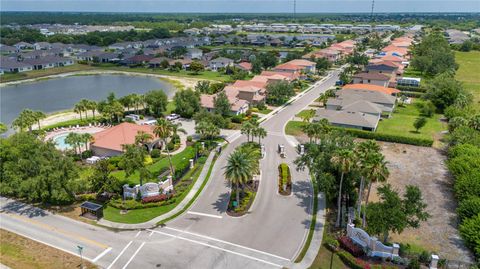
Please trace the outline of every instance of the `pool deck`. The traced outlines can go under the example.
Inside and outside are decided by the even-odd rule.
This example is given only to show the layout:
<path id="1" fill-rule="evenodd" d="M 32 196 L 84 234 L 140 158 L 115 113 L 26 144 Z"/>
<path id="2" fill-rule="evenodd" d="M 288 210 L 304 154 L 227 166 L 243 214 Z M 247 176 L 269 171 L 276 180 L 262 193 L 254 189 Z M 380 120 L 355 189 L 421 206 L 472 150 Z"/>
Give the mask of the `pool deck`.
<path id="1" fill-rule="evenodd" d="M 63 134 L 67 134 L 71 132 L 80 133 L 89 133 L 91 134 L 99 132 L 104 130 L 108 128 L 108 126 L 79 126 L 81 127 L 61 128 L 60 128 L 54 131 L 48 132 L 45 137 L 45 141 L 52 140 L 56 137 Z"/>

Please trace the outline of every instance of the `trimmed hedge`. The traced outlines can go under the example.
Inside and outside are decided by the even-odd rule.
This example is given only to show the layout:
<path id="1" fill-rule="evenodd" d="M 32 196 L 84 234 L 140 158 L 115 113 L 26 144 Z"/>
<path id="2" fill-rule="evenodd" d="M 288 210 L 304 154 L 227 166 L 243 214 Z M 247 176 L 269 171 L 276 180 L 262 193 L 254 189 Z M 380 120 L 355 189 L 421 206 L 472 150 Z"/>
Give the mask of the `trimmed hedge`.
<path id="1" fill-rule="evenodd" d="M 431 147 L 434 141 L 431 139 L 413 138 L 409 137 L 378 133 L 367 131 L 360 130 L 356 129 L 351 129 L 336 127 L 332 127 L 339 130 L 347 132 L 346 133 L 359 138 L 370 139 L 374 139 L 380 141 L 399 143 L 420 146 Z"/>
<path id="2" fill-rule="evenodd" d="M 409 86 L 405 86 L 397 85 L 396 88 L 402 91 L 413 92 L 421 92 L 423 93 L 427 91 L 427 89 L 423 87 L 419 86 L 420 87 Z"/>
<path id="3" fill-rule="evenodd" d="M 346 265 L 350 268 L 353 269 L 361 269 L 370 268 L 369 264 L 368 264 L 361 260 L 356 258 L 346 251 L 339 251 L 337 254 L 339 257 L 344 263 Z"/>
<path id="4" fill-rule="evenodd" d="M 416 98 L 420 98 L 425 94 L 422 92 L 413 92 L 407 91 L 403 91 L 400 93 L 408 97 Z"/>

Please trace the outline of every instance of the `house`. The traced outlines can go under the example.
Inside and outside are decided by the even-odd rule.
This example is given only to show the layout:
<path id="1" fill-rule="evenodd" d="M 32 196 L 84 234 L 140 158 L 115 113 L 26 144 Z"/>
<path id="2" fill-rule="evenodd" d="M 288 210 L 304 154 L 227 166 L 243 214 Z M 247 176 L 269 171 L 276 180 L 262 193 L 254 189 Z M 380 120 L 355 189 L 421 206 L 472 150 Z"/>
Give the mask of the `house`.
<path id="1" fill-rule="evenodd" d="M 33 46 L 35 50 L 47 50 L 52 48 L 52 45 L 50 43 L 46 42 L 36 42 L 38 43 L 34 43 Z"/>
<path id="2" fill-rule="evenodd" d="M 267 77 L 267 79 L 268 81 L 273 80 L 277 80 L 275 81 L 281 80 L 285 80 L 289 82 L 293 81 L 300 78 L 300 74 L 299 72 L 291 73 L 293 72 L 275 71 L 262 71 L 262 74 L 261 72 L 260 77 Z M 254 78 L 260 76 L 255 76 L 252 80 L 256 79 Z"/>
<path id="3" fill-rule="evenodd" d="M 154 68 L 162 67 L 161 66 L 162 62 L 166 61 L 168 64 L 169 65 L 170 65 L 169 62 L 173 60 L 165 57 L 156 57 L 158 58 L 154 58 L 149 61 L 149 67 Z"/>
<path id="4" fill-rule="evenodd" d="M 407 48 L 397 47 L 391 44 L 386 47 L 385 47 L 382 49 L 383 55 L 392 55 L 400 57 L 404 57 L 408 55 L 408 50 Z"/>
<path id="5" fill-rule="evenodd" d="M 446 30 L 446 36 L 450 44 L 463 44 L 465 41 L 470 39 L 469 35 L 461 31 L 454 29 L 450 29 Z"/>
<path id="6" fill-rule="evenodd" d="M 76 56 L 76 59 L 82 61 L 93 61 L 94 59 L 98 59 L 98 55 L 99 56 L 105 53 L 101 51 L 88 51 L 80 53 L 79 52 Z"/>
<path id="7" fill-rule="evenodd" d="M 347 128 L 351 128 L 363 130 L 374 131 L 377 129 L 378 123 L 380 119 L 381 111 L 374 105 L 367 101 L 359 100 L 339 109 L 318 109 L 314 118 L 314 121 L 318 121 L 322 119 L 327 119 L 329 123 L 335 126 Z"/>
<path id="8" fill-rule="evenodd" d="M 29 71 L 33 70 L 33 66 L 30 64 L 23 62 L 19 62 L 15 60 L 10 60 L 2 58 L 0 61 L 0 70 L 3 72 L 13 73 L 17 73 Z"/>
<path id="9" fill-rule="evenodd" d="M 15 44 L 14 45 L 15 48 L 16 46 L 17 50 L 32 49 L 34 46 L 32 44 L 25 42 L 21 41 L 23 42 L 19 42 Z"/>
<path id="10" fill-rule="evenodd" d="M 375 91 L 384 93 L 388 95 L 396 96 L 396 95 L 402 91 L 399 90 L 394 88 L 383 86 L 376 85 L 372 84 L 348 84 L 344 86 L 343 86 L 342 90 L 358 90 Z"/>
<path id="11" fill-rule="evenodd" d="M 390 80 L 390 76 L 387 75 L 382 73 L 376 72 L 361 72 L 363 73 L 358 73 L 354 75 L 353 76 L 353 83 L 358 84 L 371 84 L 386 87 L 388 86 Z"/>
<path id="12" fill-rule="evenodd" d="M 399 69 L 399 65 L 389 61 L 382 61 L 374 63 L 369 63 L 365 68 L 367 72 L 374 72 L 390 74 L 396 74 L 401 73 Z"/>
<path id="13" fill-rule="evenodd" d="M 326 104 L 326 109 L 332 109 L 337 110 L 341 108 L 357 101 L 362 100 L 370 102 L 376 105 L 381 109 L 383 113 L 390 115 L 394 108 L 396 103 L 396 97 L 383 92 L 379 91 L 360 89 L 343 89 L 339 91 L 335 92 L 336 98 L 329 98 Z"/>
<path id="14" fill-rule="evenodd" d="M 338 50 L 330 48 L 326 48 L 324 49 L 323 49 L 313 52 L 307 54 L 302 57 L 303 59 L 320 58 L 325 58 L 330 62 L 334 62 L 338 61 L 341 57 L 341 52 Z"/>
<path id="15" fill-rule="evenodd" d="M 128 65 L 139 65 L 148 63 L 150 60 L 154 58 L 154 56 L 148 55 L 135 55 L 124 59 L 120 61 L 121 64 Z"/>
<path id="16" fill-rule="evenodd" d="M 174 63 L 180 63 L 183 69 L 185 70 L 189 68 L 191 63 L 192 63 L 192 59 L 171 59 L 173 60 L 169 60 L 169 65 L 172 66 L 176 64 Z"/>
<path id="17" fill-rule="evenodd" d="M 3 45 L 4 44 L 0 45 L 0 53 L 3 54 L 9 54 L 17 52 L 19 50 L 15 47 L 13 46 Z"/>
<path id="18" fill-rule="evenodd" d="M 239 69 L 244 71 L 249 72 L 252 70 L 252 64 L 248 62 L 241 62 L 237 64 L 235 64 L 235 67 Z"/>
<path id="19" fill-rule="evenodd" d="M 115 156 L 119 155 L 123 153 L 123 145 L 135 144 L 135 138 L 138 133 L 142 131 L 153 136 L 154 140 L 145 145 L 149 150 L 153 149 L 154 147 L 158 146 L 159 140 L 155 135 L 153 131 L 154 127 L 149 125 L 139 125 L 132 123 L 125 122 L 110 128 L 97 133 L 93 134 L 93 141 L 90 146 L 91 150 L 93 151 L 96 156 L 108 157 Z"/>
<path id="20" fill-rule="evenodd" d="M 208 63 L 208 67 L 213 71 L 219 71 L 217 70 L 221 68 L 225 68 L 228 66 L 232 66 L 234 65 L 234 61 L 231 59 L 223 57 L 220 57 L 212 60 Z"/>
<path id="21" fill-rule="evenodd" d="M 315 73 L 316 69 L 316 63 L 314 62 L 302 59 L 297 59 L 289 61 L 283 64 L 277 65 L 274 69 L 274 71 L 287 72 L 293 73 L 297 72 L 314 73 Z"/>
<path id="22" fill-rule="evenodd" d="M 201 59 L 203 55 L 203 51 L 200 49 L 195 48 L 191 48 L 187 50 L 186 58 L 187 57 L 191 59 Z"/>
<path id="23" fill-rule="evenodd" d="M 46 56 L 48 57 L 44 57 L 35 59 L 27 59 L 22 62 L 32 65 L 34 70 L 46 69 L 50 68 L 66 66 L 73 65 L 74 63 L 73 59 L 69 58 L 54 56 Z"/>
<path id="24" fill-rule="evenodd" d="M 229 93 L 232 95 L 227 95 L 231 108 L 231 113 L 234 115 L 239 115 L 247 112 L 249 105 L 248 101 L 237 98 L 235 94 Z M 215 109 L 215 98 L 219 95 L 217 94 L 210 95 L 204 94 L 203 93 L 200 97 L 200 103 L 203 108 L 212 113 Z"/>

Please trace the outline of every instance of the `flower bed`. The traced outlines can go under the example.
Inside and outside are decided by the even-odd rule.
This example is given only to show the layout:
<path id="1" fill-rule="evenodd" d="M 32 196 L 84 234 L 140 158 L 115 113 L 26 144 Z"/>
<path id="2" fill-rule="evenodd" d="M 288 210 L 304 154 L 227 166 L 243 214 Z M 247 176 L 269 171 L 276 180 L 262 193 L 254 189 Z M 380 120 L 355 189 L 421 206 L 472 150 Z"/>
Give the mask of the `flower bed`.
<path id="1" fill-rule="evenodd" d="M 338 239 L 341 247 L 346 250 L 354 256 L 357 257 L 363 256 L 364 254 L 364 252 L 362 248 L 354 244 L 354 243 L 350 238 L 346 236 L 343 236 L 339 238 Z"/>
<path id="2" fill-rule="evenodd" d="M 236 200 L 236 196 L 235 192 L 231 193 L 229 203 L 228 202 L 227 214 L 231 216 L 238 217 L 243 215 L 247 213 L 253 203 L 255 197 L 258 189 L 258 181 L 255 181 L 254 186 L 252 187 L 248 187 L 241 191 L 240 194 L 240 202 L 239 206 L 235 207 L 234 208 L 234 203 Z"/>
<path id="3" fill-rule="evenodd" d="M 278 168 L 279 172 L 278 186 L 278 190 L 279 194 L 287 196 L 291 194 L 292 188 L 292 183 L 290 170 L 289 166 L 285 163 L 281 163 Z"/>

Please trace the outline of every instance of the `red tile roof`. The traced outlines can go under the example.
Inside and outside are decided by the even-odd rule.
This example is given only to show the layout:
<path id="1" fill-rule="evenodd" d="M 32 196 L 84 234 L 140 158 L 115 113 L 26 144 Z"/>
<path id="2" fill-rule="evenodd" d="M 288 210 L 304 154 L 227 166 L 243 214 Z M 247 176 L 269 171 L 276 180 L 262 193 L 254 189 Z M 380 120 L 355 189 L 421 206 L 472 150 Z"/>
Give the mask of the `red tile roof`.
<path id="1" fill-rule="evenodd" d="M 149 125 L 139 125 L 132 123 L 125 122 L 100 132 L 93 134 L 94 141 L 93 145 L 97 147 L 102 148 L 118 151 L 123 151 L 122 145 L 131 144 L 135 144 L 135 136 L 139 133 L 137 132 L 143 131 L 155 137 L 153 131 L 154 127 Z"/>
<path id="2" fill-rule="evenodd" d="M 390 88 L 377 85 L 369 84 L 347 84 L 341 89 L 344 90 L 364 90 L 381 92 L 386 94 L 391 95 L 395 93 L 399 93 L 401 91 L 399 90 L 394 88 Z"/>

